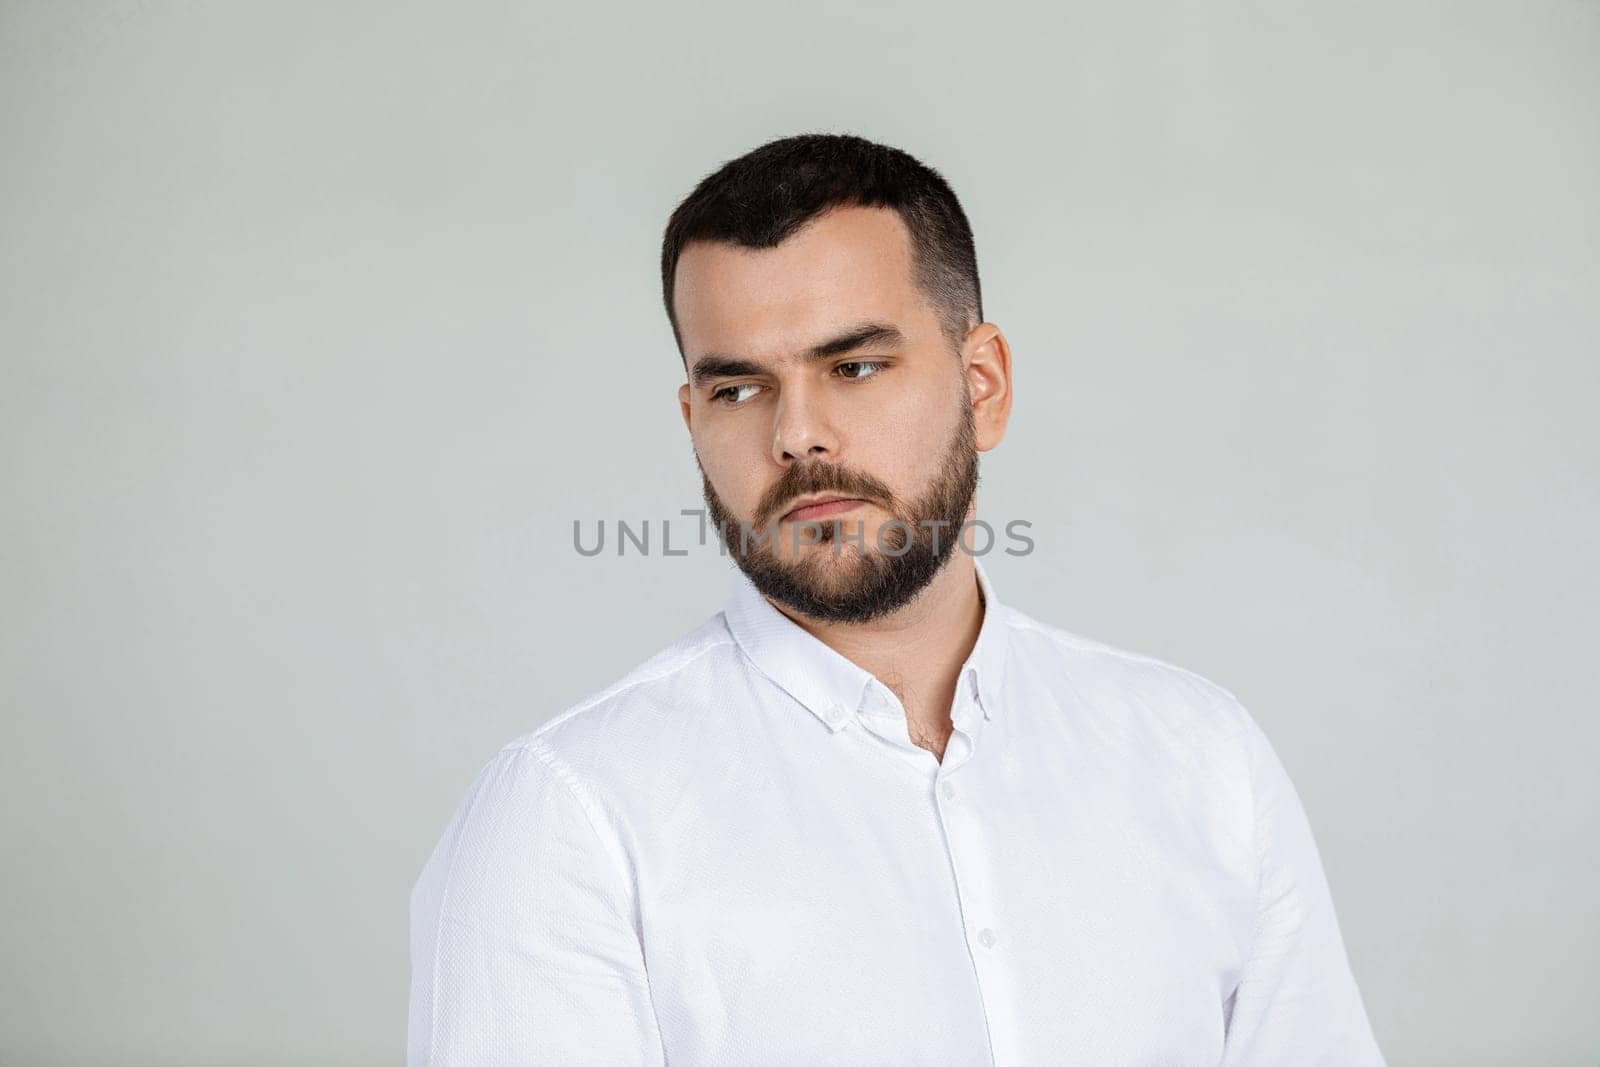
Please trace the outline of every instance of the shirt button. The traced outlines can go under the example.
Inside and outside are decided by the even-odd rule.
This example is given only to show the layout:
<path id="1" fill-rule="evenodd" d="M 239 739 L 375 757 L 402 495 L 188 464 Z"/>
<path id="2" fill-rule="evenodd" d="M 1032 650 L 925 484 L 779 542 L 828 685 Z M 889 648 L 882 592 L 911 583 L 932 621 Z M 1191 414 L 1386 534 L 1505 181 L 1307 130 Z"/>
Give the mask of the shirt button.
<path id="1" fill-rule="evenodd" d="M 836 728 L 844 722 L 845 716 L 845 710 L 841 705 L 833 704 L 828 707 L 826 711 L 826 722 L 832 727 Z"/>
<path id="2" fill-rule="evenodd" d="M 996 942 L 997 936 L 993 930 L 989 928 L 984 928 L 979 933 L 979 940 L 982 945 L 987 948 L 992 947 Z"/>
<path id="3" fill-rule="evenodd" d="M 942 793 L 946 800 L 954 800 L 955 792 L 953 785 L 946 781 L 942 786 Z"/>

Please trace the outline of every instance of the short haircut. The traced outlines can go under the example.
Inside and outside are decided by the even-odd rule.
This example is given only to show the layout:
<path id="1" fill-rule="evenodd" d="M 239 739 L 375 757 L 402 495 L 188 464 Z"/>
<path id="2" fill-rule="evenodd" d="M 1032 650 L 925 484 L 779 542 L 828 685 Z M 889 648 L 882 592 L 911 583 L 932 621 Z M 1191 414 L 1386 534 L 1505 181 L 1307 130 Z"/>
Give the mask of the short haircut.
<path id="1" fill-rule="evenodd" d="M 908 227 L 913 251 L 914 279 L 938 314 L 941 330 L 953 351 L 958 351 L 968 332 L 983 320 L 975 247 L 968 219 L 948 183 L 935 171 L 904 151 L 849 134 L 806 133 L 771 141 L 726 164 L 702 180 L 672 213 L 663 236 L 661 266 L 664 303 L 681 356 L 687 360 L 674 306 L 675 270 L 684 248 L 692 241 L 712 241 L 759 249 L 775 247 L 812 220 L 835 206 L 889 207 L 897 212 Z"/>

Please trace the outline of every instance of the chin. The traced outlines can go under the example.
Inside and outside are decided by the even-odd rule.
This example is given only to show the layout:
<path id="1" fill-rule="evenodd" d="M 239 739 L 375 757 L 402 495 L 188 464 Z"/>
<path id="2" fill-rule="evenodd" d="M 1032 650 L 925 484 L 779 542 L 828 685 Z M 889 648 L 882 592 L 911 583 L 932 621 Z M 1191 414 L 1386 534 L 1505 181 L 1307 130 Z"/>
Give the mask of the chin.
<path id="1" fill-rule="evenodd" d="M 800 546 L 798 557 L 792 557 L 789 565 L 802 575 L 823 574 L 853 573 L 867 565 L 868 561 L 860 545 L 855 543 L 841 544 L 831 541 Z"/>

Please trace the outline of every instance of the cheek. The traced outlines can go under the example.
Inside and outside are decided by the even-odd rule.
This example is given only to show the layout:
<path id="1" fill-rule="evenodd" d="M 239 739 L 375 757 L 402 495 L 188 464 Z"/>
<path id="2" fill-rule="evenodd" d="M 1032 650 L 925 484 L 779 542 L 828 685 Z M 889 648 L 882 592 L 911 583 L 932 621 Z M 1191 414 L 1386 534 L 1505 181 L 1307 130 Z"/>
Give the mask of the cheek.
<path id="1" fill-rule="evenodd" d="M 926 417 L 928 408 L 924 407 L 904 418 L 884 418 L 877 423 L 856 453 L 865 462 L 869 462 L 871 472 L 903 495 L 921 491 L 947 442 L 944 429 Z"/>
<path id="2" fill-rule="evenodd" d="M 959 400 L 952 390 L 952 381 L 929 370 L 918 369 L 902 381 L 894 383 L 898 388 L 880 390 L 872 399 L 871 410 L 862 428 L 871 434 L 875 440 L 888 440 L 907 450 L 935 447 L 953 427 L 952 417 L 959 409 Z"/>
<path id="3" fill-rule="evenodd" d="M 756 443 L 731 434 L 712 432 L 696 438 L 696 449 L 702 470 L 726 505 L 746 512 L 764 489 L 762 482 L 764 453 Z"/>

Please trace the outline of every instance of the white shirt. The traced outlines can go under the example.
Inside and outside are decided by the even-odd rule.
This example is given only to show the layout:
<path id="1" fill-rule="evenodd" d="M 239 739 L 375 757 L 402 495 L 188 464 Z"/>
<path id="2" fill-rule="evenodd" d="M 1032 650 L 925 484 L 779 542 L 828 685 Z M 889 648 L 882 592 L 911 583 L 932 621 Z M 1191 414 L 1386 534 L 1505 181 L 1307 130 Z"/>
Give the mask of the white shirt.
<path id="1" fill-rule="evenodd" d="M 1344 948 L 1317 850 L 1299 800 L 1266 738 L 1230 692 L 1182 668 L 1071 634 L 1001 604 L 977 559 L 985 610 L 978 641 L 962 669 L 944 761 L 910 742 L 904 710 L 889 688 L 778 612 L 740 572 L 723 611 L 622 677 L 499 751 L 474 782 L 411 894 L 410 1064 L 931 1064 L 1240 1065 L 1360 1067 L 1382 1064 Z"/>

